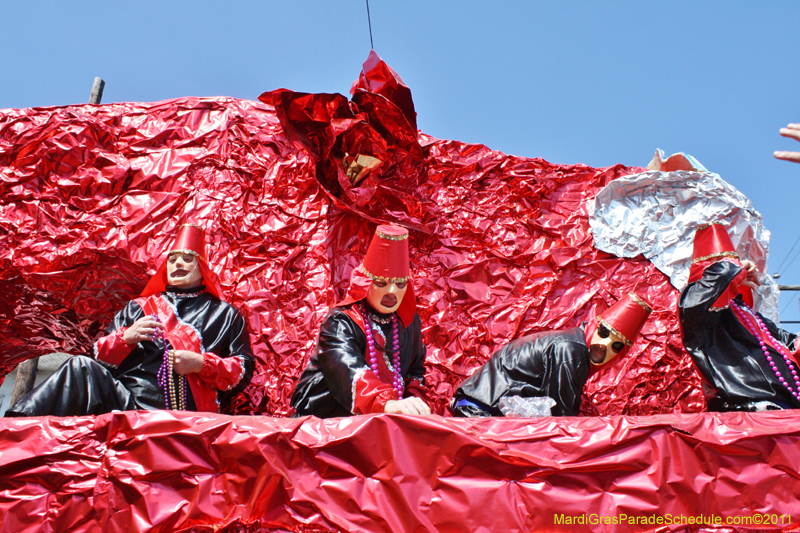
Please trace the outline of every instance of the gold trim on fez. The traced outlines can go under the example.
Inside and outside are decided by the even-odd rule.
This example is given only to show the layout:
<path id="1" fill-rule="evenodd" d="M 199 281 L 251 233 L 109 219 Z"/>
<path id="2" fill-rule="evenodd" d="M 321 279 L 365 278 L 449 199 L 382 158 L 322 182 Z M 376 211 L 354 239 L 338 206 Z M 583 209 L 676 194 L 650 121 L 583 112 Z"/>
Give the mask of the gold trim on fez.
<path id="1" fill-rule="evenodd" d="M 630 291 L 629 296 L 637 303 L 648 313 L 652 312 L 652 308 L 645 302 L 634 293 Z"/>
<path id="2" fill-rule="evenodd" d="M 358 268 L 358 270 L 374 281 L 388 283 L 402 283 L 408 281 L 411 276 L 401 277 L 402 278 L 377 276 L 369 272 L 362 263 Z"/>
<path id="3" fill-rule="evenodd" d="M 713 225 L 726 226 L 728 225 L 724 223 L 719 221 L 715 221 L 713 222 L 705 223 L 699 226 L 698 227 L 695 231 L 698 232 L 708 228 L 709 227 Z"/>
<path id="4" fill-rule="evenodd" d="M 389 235 L 382 232 L 378 230 L 375 231 L 378 237 L 392 241 L 401 241 L 407 239 L 409 235 L 408 233 L 401 235 Z"/>
<path id="5" fill-rule="evenodd" d="M 199 229 L 204 232 L 204 228 L 203 228 L 198 225 L 190 223 L 187 223 L 180 226 L 178 227 L 193 227 Z"/>
<path id="6" fill-rule="evenodd" d="M 607 328 L 607 329 L 618 337 L 629 347 L 634 344 L 628 339 L 620 332 L 612 326 L 601 317 L 597 317 L 598 325 L 602 325 Z"/>
<path id="7" fill-rule="evenodd" d="M 724 252 L 720 252 L 696 258 L 692 260 L 692 264 L 711 259 L 719 257 L 731 257 L 737 259 L 739 259 L 738 253 L 730 251 L 726 251 Z"/>

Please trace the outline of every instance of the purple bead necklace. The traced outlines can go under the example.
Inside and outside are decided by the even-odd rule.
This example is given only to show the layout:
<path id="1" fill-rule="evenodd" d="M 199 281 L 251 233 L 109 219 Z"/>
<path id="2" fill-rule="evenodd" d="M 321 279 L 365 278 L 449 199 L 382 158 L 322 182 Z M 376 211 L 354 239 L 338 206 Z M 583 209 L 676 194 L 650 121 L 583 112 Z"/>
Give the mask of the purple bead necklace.
<path id="1" fill-rule="evenodd" d="M 393 376 L 393 388 L 398 393 L 398 397 L 402 400 L 404 385 L 401 373 L 399 332 L 398 321 L 395 313 L 391 317 L 392 329 L 392 363 L 390 369 Z M 358 308 L 366 327 L 367 349 L 368 362 L 371 370 L 377 377 L 381 378 L 378 363 L 377 349 L 375 344 L 372 321 L 365 305 L 361 303 Z"/>
<path id="2" fill-rule="evenodd" d="M 164 348 L 162 363 L 157 374 L 158 383 L 164 393 L 167 410 L 186 410 L 187 386 L 186 376 L 174 374 L 174 350 L 170 349 L 164 334 L 163 328 L 158 327 L 153 339 L 154 343 L 160 340 Z M 154 314 L 152 317 L 160 324 L 158 316 Z M 176 379 L 179 383 L 177 390 L 175 383 Z"/>
<path id="3" fill-rule="evenodd" d="M 731 308 L 740 321 L 757 339 L 766 359 L 775 375 L 779 380 L 796 399 L 800 400 L 800 377 L 796 366 L 792 360 L 788 348 L 779 341 L 775 339 L 761 319 L 745 304 L 731 301 Z M 773 347 L 784 359 L 788 368 L 791 372 L 791 377 L 787 379 L 781 374 L 768 350 L 768 345 Z M 795 382 L 795 386 L 791 387 L 791 378 Z"/>

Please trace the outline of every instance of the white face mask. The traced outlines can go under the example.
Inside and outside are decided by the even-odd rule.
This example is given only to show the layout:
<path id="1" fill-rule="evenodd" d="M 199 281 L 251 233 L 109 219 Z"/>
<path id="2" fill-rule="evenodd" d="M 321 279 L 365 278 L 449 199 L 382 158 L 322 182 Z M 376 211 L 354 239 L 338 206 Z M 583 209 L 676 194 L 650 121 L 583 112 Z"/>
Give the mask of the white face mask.
<path id="1" fill-rule="evenodd" d="M 373 281 L 366 296 L 367 301 L 372 308 L 382 314 L 387 314 L 395 312 L 399 307 L 403 299 L 408 288 L 408 281 L 396 283 Z"/>
<path id="2" fill-rule="evenodd" d="M 199 267 L 199 263 L 198 259 L 195 255 L 186 253 L 176 252 L 169 254 L 167 262 L 167 278 L 168 284 L 174 286 L 182 288 L 189 288 L 201 286 L 203 282 L 202 272 Z"/>

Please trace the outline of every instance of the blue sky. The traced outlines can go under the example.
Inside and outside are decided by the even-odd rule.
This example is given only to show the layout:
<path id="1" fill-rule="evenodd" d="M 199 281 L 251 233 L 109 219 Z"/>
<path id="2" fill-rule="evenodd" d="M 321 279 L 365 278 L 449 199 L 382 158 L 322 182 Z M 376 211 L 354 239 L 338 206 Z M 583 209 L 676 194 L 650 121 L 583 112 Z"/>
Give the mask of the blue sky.
<path id="1" fill-rule="evenodd" d="M 800 165 L 773 160 L 773 150 L 800 150 L 800 143 L 778 136 L 778 128 L 800 120 L 800 1 L 743 2 L 539 1 L 370 1 L 375 49 L 411 86 L 421 130 L 436 137 L 484 144 L 502 152 L 565 164 L 580 163 L 601 167 L 616 164 L 647 165 L 656 148 L 687 152 L 749 196 L 773 235 L 768 269 L 775 271 L 800 234 Z M 254 99 L 262 92 L 282 87 L 298 91 L 347 93 L 370 49 L 365 0 L 211 1 L 62 2 L 34 1 L 0 3 L 0 109 L 86 103 L 95 75 L 107 80 L 103 102 L 152 101 L 185 96 L 227 96 Z M 793 292 L 781 295 L 782 320 L 800 320 L 800 310 Z M 783 267 L 780 283 L 800 284 L 800 256 L 789 268 Z"/>

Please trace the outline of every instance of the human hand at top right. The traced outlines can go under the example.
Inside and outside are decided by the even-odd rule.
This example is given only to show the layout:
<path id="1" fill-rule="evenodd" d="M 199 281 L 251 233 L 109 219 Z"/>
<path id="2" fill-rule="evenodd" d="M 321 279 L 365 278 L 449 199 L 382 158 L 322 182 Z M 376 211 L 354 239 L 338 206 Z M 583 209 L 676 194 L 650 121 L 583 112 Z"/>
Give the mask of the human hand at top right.
<path id="1" fill-rule="evenodd" d="M 790 124 L 785 128 L 781 128 L 780 133 L 782 136 L 791 138 L 800 141 L 800 124 Z M 800 163 L 800 152 L 786 151 L 774 151 L 774 158 Z"/>

